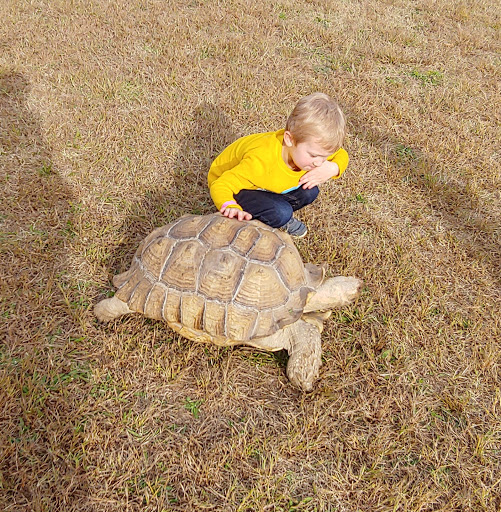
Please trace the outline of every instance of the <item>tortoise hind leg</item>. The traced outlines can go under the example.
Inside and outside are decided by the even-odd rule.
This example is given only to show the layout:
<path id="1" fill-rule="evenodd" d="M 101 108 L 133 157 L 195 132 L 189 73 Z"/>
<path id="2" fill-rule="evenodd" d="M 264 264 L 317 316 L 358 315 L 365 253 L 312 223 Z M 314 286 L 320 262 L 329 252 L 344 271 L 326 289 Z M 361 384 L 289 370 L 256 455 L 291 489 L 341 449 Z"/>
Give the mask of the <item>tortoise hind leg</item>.
<path id="1" fill-rule="evenodd" d="M 321 336 L 318 328 L 313 325 L 302 320 L 299 321 L 289 326 L 290 336 L 289 360 L 287 366 L 287 374 L 292 384 L 300 388 L 305 391 L 311 391 L 315 380 L 318 376 L 321 363 Z"/>
<path id="2" fill-rule="evenodd" d="M 114 297 L 100 301 L 94 308 L 95 315 L 100 322 L 107 322 L 129 313 L 132 313 L 127 304 L 114 296 Z"/>

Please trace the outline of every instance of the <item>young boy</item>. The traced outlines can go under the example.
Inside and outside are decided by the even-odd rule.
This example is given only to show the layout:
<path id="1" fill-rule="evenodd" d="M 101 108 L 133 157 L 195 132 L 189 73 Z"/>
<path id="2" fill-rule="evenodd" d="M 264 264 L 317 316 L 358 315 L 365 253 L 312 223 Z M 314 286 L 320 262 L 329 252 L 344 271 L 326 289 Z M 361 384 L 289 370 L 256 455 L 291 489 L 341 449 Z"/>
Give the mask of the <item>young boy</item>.
<path id="1" fill-rule="evenodd" d="M 293 236 L 302 237 L 308 232 L 306 226 L 293 216 L 293 212 L 313 202 L 319 193 L 318 185 L 332 178 L 338 179 L 348 166 L 348 153 L 341 147 L 345 136 L 345 118 L 338 104 L 324 93 L 314 93 L 299 100 L 287 121 L 285 129 L 242 137 L 226 148 L 214 161 L 209 169 L 208 180 L 211 196 L 217 208 L 227 217 L 242 220 L 257 219 L 275 228 L 281 227 Z"/>

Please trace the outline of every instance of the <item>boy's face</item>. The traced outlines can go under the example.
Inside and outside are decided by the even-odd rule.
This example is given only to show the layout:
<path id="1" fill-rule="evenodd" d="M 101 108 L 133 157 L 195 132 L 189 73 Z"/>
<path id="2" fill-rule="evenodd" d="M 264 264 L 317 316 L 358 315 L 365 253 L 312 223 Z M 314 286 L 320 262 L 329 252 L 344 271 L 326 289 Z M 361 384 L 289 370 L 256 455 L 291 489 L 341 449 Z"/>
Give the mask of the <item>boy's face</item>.
<path id="1" fill-rule="evenodd" d="M 287 165 L 297 168 L 294 170 L 300 170 L 309 171 L 321 166 L 332 153 L 326 150 L 316 142 L 312 141 L 305 141 L 296 143 L 290 134 L 287 136 L 288 131 L 284 133 L 284 143 L 287 148 L 288 158 Z"/>

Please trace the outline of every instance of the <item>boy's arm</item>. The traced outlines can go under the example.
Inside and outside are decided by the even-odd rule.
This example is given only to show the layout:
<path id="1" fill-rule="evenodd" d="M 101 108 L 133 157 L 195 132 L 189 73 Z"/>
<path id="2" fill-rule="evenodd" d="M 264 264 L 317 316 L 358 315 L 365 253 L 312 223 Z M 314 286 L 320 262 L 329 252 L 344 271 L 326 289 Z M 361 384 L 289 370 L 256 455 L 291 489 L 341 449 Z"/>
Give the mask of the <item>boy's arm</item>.
<path id="1" fill-rule="evenodd" d="M 337 179 L 344 173 L 348 165 L 349 161 L 349 157 L 347 151 L 341 148 L 339 150 L 329 157 L 328 157 L 327 161 L 338 165 L 339 171 L 338 173 L 333 175 L 332 178 Z"/>
<path id="2" fill-rule="evenodd" d="M 223 212 L 227 209 L 235 209 L 242 210 L 235 200 L 234 195 L 244 189 L 255 189 L 256 185 L 247 178 L 254 173 L 251 169 L 252 166 L 244 159 L 232 169 L 227 170 L 210 184 L 210 193 L 214 203 L 219 210 Z"/>
<path id="3" fill-rule="evenodd" d="M 306 189 L 310 189 L 331 179 L 338 179 L 343 174 L 347 167 L 349 160 L 348 153 L 341 147 L 337 152 L 332 155 L 320 166 L 305 173 L 299 180 L 299 185 Z"/>
<path id="4" fill-rule="evenodd" d="M 220 210 L 221 213 L 226 217 L 230 218 L 235 218 L 240 221 L 246 220 L 250 220 L 252 219 L 252 215 L 250 213 L 243 210 L 239 208 L 233 207 L 227 207 L 223 206 Z"/>

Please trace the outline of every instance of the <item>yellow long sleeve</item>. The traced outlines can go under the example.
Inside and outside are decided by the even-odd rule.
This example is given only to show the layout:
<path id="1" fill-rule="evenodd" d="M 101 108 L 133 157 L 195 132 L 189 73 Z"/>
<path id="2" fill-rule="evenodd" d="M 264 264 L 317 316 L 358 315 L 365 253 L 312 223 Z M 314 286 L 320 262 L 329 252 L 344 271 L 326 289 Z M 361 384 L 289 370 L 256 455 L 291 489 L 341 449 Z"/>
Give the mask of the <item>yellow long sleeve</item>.
<path id="1" fill-rule="evenodd" d="M 224 203 L 233 203 L 231 207 L 239 207 L 234 200 L 234 195 L 244 189 L 262 189 L 277 193 L 286 193 L 298 187 L 299 180 L 307 171 L 294 171 L 287 166 L 282 157 L 282 148 L 284 129 L 278 131 L 249 135 L 239 139 L 227 147 L 214 161 L 209 170 L 208 180 L 211 196 L 217 208 L 220 209 Z M 348 166 L 348 155 L 344 149 L 340 149 L 327 159 L 336 162 L 340 169 L 338 179 Z"/>

